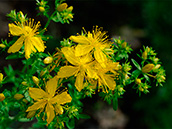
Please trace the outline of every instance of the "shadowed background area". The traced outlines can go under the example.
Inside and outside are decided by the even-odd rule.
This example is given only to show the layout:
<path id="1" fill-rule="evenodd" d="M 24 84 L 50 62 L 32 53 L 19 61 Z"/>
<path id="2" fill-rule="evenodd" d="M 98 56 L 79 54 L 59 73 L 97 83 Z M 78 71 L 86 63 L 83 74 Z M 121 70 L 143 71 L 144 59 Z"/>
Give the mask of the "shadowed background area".
<path id="1" fill-rule="evenodd" d="M 52 53 L 57 46 L 59 46 L 61 40 L 77 33 L 80 33 L 83 26 L 87 31 L 91 31 L 93 26 L 97 25 L 107 31 L 110 38 L 121 36 L 121 38 L 129 42 L 134 51 L 131 57 L 137 60 L 136 52 L 137 54 L 143 45 L 153 47 L 158 54 L 158 56 L 162 62 L 167 74 L 167 81 L 164 87 L 151 86 L 150 93 L 146 95 L 142 94 L 141 98 L 130 86 L 125 88 L 126 92 L 121 100 L 119 100 L 119 107 L 117 111 L 113 111 L 112 106 L 104 102 L 95 95 L 91 98 L 83 100 L 84 106 L 84 113 L 90 115 L 92 119 L 77 121 L 77 128 L 115 128 L 119 129 L 124 128 L 171 128 L 172 126 L 171 120 L 172 116 L 172 102 L 171 97 L 172 85 L 171 87 L 172 77 L 170 73 L 172 73 L 172 50 L 171 52 L 172 45 L 171 41 L 172 31 L 172 0 L 143 0 L 145 1 L 128 0 L 67 0 L 68 5 L 74 7 L 73 14 L 74 12 L 74 21 L 69 24 L 64 24 L 51 22 L 50 26 L 47 29 L 46 35 L 51 35 L 55 38 L 50 40 L 46 43 L 47 47 L 46 51 Z M 36 9 L 36 2 L 33 0 L 0 0 L 0 26 L 1 30 L 0 34 L 0 38 L 11 40 L 8 37 L 8 20 L 5 15 L 13 9 L 17 11 L 21 11 L 29 17 L 41 22 L 42 26 L 44 26 L 47 20 L 44 16 L 36 16 L 38 12 Z M 6 55 L 0 56 L 0 68 L 3 72 L 3 67 L 12 64 L 16 69 L 20 65 L 15 61 L 4 61 Z M 54 1 L 50 0 L 49 3 L 51 7 L 50 12 L 51 12 L 54 6 Z M 26 124 L 21 126 L 24 128 Z"/>

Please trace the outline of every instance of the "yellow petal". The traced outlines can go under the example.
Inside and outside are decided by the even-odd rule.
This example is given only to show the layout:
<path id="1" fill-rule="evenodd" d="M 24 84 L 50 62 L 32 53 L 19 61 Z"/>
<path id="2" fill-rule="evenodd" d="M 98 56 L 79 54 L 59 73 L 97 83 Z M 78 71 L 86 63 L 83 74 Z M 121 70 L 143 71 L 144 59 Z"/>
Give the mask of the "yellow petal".
<path id="1" fill-rule="evenodd" d="M 68 66 L 65 66 L 61 67 L 56 77 L 61 78 L 69 77 L 72 76 L 78 72 L 79 68 L 78 67 Z"/>
<path id="2" fill-rule="evenodd" d="M 83 72 L 79 72 L 76 78 L 75 85 L 76 89 L 80 92 L 84 87 L 83 86 L 84 77 L 84 73 Z"/>
<path id="3" fill-rule="evenodd" d="M 113 78 L 108 75 L 103 75 L 105 76 L 101 76 L 102 81 L 104 84 L 105 85 L 111 90 L 114 90 L 116 86 L 116 83 Z"/>
<path id="4" fill-rule="evenodd" d="M 21 35 L 23 32 L 22 33 L 22 28 L 12 23 L 8 23 L 10 24 L 7 26 L 9 26 L 9 30 L 12 35 L 17 36 Z"/>
<path id="5" fill-rule="evenodd" d="M 57 78 L 55 77 L 51 79 L 47 82 L 46 87 L 47 92 L 52 96 L 54 96 L 55 92 L 57 88 Z"/>
<path id="6" fill-rule="evenodd" d="M 25 41 L 24 45 L 25 45 L 24 49 L 25 53 L 25 58 L 28 59 L 30 58 L 30 54 L 32 53 L 32 48 L 33 48 L 32 44 L 30 40 L 30 38 L 26 38 Z"/>
<path id="7" fill-rule="evenodd" d="M 93 48 L 91 45 L 77 45 L 75 49 L 75 56 L 82 56 L 89 53 Z"/>
<path id="8" fill-rule="evenodd" d="M 24 36 L 21 36 L 8 50 L 7 52 L 10 53 L 14 53 L 20 50 L 23 45 L 24 40 Z"/>
<path id="9" fill-rule="evenodd" d="M 61 50 L 63 54 L 64 54 L 66 59 L 72 64 L 74 65 L 78 65 L 78 58 L 75 56 L 75 52 L 73 48 L 67 47 L 63 47 Z"/>
<path id="10" fill-rule="evenodd" d="M 31 111 L 37 110 L 41 108 L 44 108 L 46 103 L 48 102 L 44 100 L 40 100 L 40 101 L 34 103 L 32 106 L 28 107 L 28 110 L 27 108 L 26 112 Z"/>
<path id="11" fill-rule="evenodd" d="M 34 99 L 35 100 L 39 100 L 49 95 L 43 90 L 38 88 L 31 88 L 30 86 L 29 91 L 29 93 L 30 97 Z"/>
<path id="12" fill-rule="evenodd" d="M 87 37 L 83 36 L 70 36 L 69 39 L 77 43 L 84 44 L 90 44 L 90 43 Z"/>
<path id="13" fill-rule="evenodd" d="M 31 40 L 31 42 L 36 49 L 40 52 L 42 52 L 46 49 L 45 48 L 43 41 L 40 37 L 32 37 Z"/>
<path id="14" fill-rule="evenodd" d="M 54 119 L 55 115 L 54 111 L 54 107 L 48 102 L 46 108 L 45 113 L 46 111 L 47 117 L 47 125 L 51 123 L 50 122 Z"/>
<path id="15" fill-rule="evenodd" d="M 99 62 L 102 67 L 106 67 L 105 64 L 105 63 L 107 60 L 107 58 L 105 54 L 98 48 L 96 48 L 96 50 L 94 52 L 95 59 Z"/>
<path id="16" fill-rule="evenodd" d="M 55 103 L 60 104 L 70 103 L 72 99 L 70 95 L 66 92 L 64 92 L 59 95 L 57 95 L 49 101 L 53 104 Z"/>

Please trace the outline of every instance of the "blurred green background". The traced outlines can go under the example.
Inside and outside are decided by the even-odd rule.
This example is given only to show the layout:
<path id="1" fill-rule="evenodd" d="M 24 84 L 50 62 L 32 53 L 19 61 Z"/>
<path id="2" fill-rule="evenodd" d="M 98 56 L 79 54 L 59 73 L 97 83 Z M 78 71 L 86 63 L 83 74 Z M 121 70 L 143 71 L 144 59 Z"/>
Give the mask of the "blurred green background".
<path id="1" fill-rule="evenodd" d="M 166 71 L 167 77 L 166 84 L 162 87 L 152 86 L 149 94 L 140 96 L 132 89 L 132 85 L 125 88 L 126 92 L 121 100 L 119 100 L 119 107 L 116 112 L 111 110 L 112 106 L 105 103 L 95 95 L 92 99 L 88 99 L 84 100 L 84 112 L 89 114 L 92 118 L 89 120 L 82 120 L 77 123 L 77 128 L 115 128 L 119 129 L 124 128 L 172 128 L 172 124 L 171 120 L 172 116 L 172 85 L 172 77 L 170 73 L 172 73 L 172 36 L 172 0 L 97 0 L 67 0 L 68 5 L 74 7 L 73 14 L 74 12 L 74 21 L 70 24 L 51 23 L 47 30 L 46 34 L 53 35 L 54 39 L 47 42 L 47 51 L 51 53 L 53 52 L 55 47 L 59 46 L 59 41 L 69 37 L 71 35 L 81 32 L 82 26 L 87 30 L 92 30 L 93 26 L 97 25 L 107 31 L 110 38 L 120 36 L 128 42 L 134 50 L 134 51 L 131 57 L 137 59 L 136 52 L 137 54 L 143 45 L 153 47 L 156 51 Z M 8 20 L 5 16 L 12 9 L 16 9 L 16 11 L 21 11 L 29 17 L 40 21 L 44 26 L 47 20 L 45 17 L 41 16 L 36 17 L 38 11 L 36 11 L 36 2 L 33 0 L 0 0 L 0 38 L 8 38 Z M 3 61 L 4 57 L 2 55 L 1 60 L 0 67 L 7 66 L 7 62 Z M 52 5 L 50 11 L 54 6 L 54 1 L 50 0 L 48 4 Z M 9 62 L 14 64 L 18 62 Z"/>

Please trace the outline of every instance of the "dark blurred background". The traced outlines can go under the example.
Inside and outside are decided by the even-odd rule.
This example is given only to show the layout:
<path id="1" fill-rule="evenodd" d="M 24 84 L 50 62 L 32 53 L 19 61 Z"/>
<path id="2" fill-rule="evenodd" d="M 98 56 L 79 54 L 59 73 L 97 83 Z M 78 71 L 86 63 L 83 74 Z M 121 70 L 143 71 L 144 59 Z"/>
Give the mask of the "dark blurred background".
<path id="1" fill-rule="evenodd" d="M 154 48 L 158 54 L 158 56 L 162 62 L 167 74 L 166 84 L 162 87 L 157 87 L 153 84 L 149 94 L 139 97 L 135 90 L 131 89 L 132 85 L 125 88 L 126 92 L 121 100 L 119 100 L 119 107 L 117 111 L 113 111 L 111 104 L 110 106 L 95 95 L 92 99 L 88 99 L 84 100 L 84 112 L 91 116 L 91 120 L 81 120 L 77 122 L 77 128 L 103 128 L 107 129 L 138 128 L 172 128 L 172 93 L 172 77 L 170 73 L 172 73 L 172 49 L 172 0 L 67 0 L 68 5 L 74 7 L 73 14 L 74 12 L 74 21 L 69 24 L 63 24 L 51 22 L 50 26 L 48 28 L 46 34 L 53 35 L 54 39 L 50 39 L 47 43 L 47 51 L 51 53 L 53 52 L 55 47 L 59 46 L 59 41 L 63 40 L 63 38 L 67 38 L 71 35 L 81 32 L 82 26 L 87 30 L 92 30 L 93 26 L 97 25 L 107 31 L 108 31 L 109 37 L 116 37 L 120 36 L 128 42 L 134 50 L 134 54 L 138 52 L 142 47 L 144 45 Z M 36 16 L 38 12 L 36 9 L 36 2 L 33 0 L 0 0 L 0 38 L 8 38 L 8 20 L 5 15 L 10 12 L 11 9 L 16 9 L 16 11 L 21 11 L 29 17 L 36 19 L 37 22 L 39 19 L 44 26 L 47 20 L 44 16 Z M 6 63 L 2 62 L 3 57 L 2 55 L 0 63 L 1 70 Z M 54 8 L 54 1 L 50 0 L 49 3 Z M 136 55 L 131 54 L 132 58 L 137 58 Z"/>

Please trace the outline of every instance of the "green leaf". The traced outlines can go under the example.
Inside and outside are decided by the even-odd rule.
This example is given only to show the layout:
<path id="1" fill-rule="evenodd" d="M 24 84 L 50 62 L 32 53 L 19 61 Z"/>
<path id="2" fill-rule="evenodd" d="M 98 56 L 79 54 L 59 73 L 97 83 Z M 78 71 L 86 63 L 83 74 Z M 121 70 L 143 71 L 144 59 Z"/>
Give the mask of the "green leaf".
<path id="1" fill-rule="evenodd" d="M 24 55 L 19 53 L 16 53 L 12 54 L 6 57 L 7 61 L 9 59 L 14 59 L 23 58 L 24 56 Z"/>
<path id="2" fill-rule="evenodd" d="M 75 125 L 75 120 L 73 119 L 70 120 L 69 119 L 67 123 L 66 121 L 66 126 L 70 129 L 74 129 Z"/>
<path id="3" fill-rule="evenodd" d="M 139 64 L 133 59 L 131 59 L 131 60 L 136 67 L 140 70 L 141 70 L 141 68 Z"/>
<path id="4" fill-rule="evenodd" d="M 79 114 L 79 118 L 86 119 L 90 119 L 90 116 L 89 116 L 85 114 Z"/>
<path id="5" fill-rule="evenodd" d="M 132 75 L 134 78 L 139 76 L 141 73 L 141 71 L 140 70 L 136 70 L 132 72 Z"/>
<path id="6" fill-rule="evenodd" d="M 31 119 L 23 118 L 19 118 L 18 121 L 22 122 L 26 122 L 33 121 Z"/>
<path id="7" fill-rule="evenodd" d="M 118 99 L 119 98 L 115 97 L 113 99 L 113 109 L 116 111 L 118 107 Z"/>

